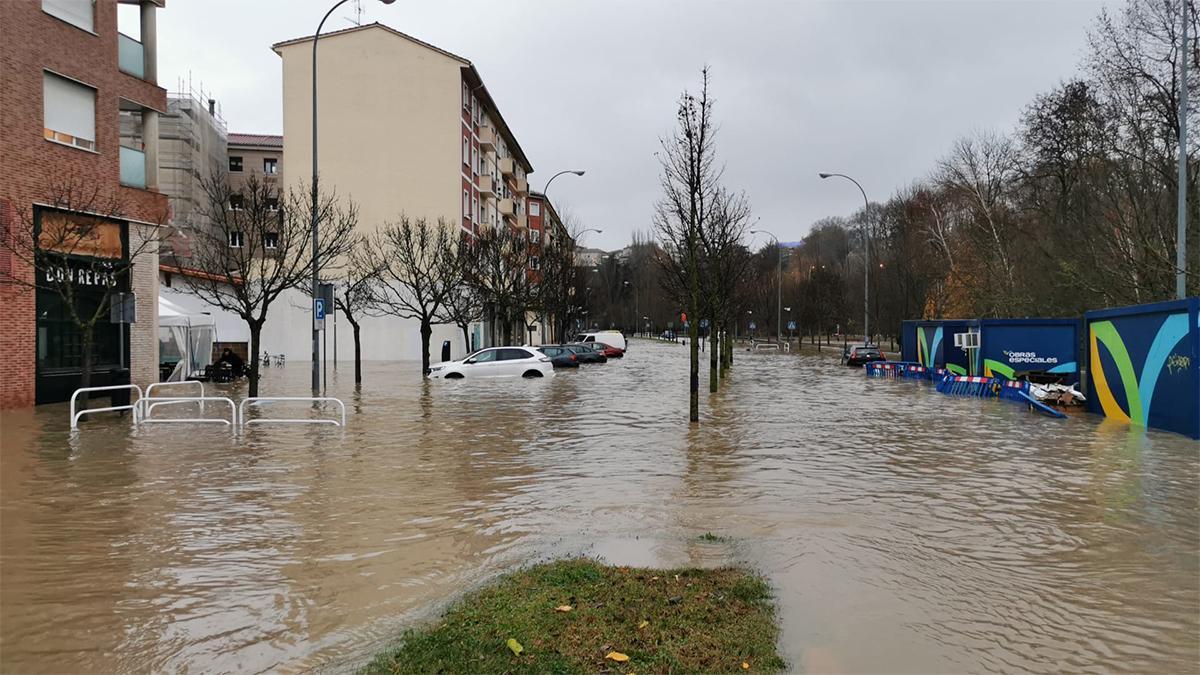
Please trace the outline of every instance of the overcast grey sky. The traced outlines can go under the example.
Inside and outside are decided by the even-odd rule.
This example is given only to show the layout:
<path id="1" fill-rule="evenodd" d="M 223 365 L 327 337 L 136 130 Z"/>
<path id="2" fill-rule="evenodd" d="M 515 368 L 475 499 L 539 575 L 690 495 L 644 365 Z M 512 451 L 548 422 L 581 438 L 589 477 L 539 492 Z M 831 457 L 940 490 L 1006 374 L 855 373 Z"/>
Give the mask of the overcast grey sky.
<path id="1" fill-rule="evenodd" d="M 862 201 L 851 183 L 818 180 L 817 171 L 845 172 L 857 178 L 875 201 L 927 173 L 957 135 L 976 129 L 1010 129 L 1031 97 L 1076 72 L 1085 44 L 1085 31 L 1106 3 L 1097 0 L 877 2 L 558 0 L 399 0 L 391 5 L 362 0 L 364 23 L 377 20 L 473 61 L 536 169 L 529 183 L 537 190 L 558 169 L 585 168 L 585 178 L 564 177 L 555 182 L 551 196 L 604 235 L 589 234 L 586 243 L 612 249 L 624 246 L 635 229 L 647 230 L 657 192 L 657 140 L 671 128 L 678 93 L 697 84 L 701 66 L 711 65 L 720 127 L 718 151 L 727 168 L 727 184 L 746 191 L 763 226 L 786 241 L 799 239 L 821 216 L 850 214 Z M 219 99 L 231 131 L 271 133 L 281 132 L 280 61 L 269 49 L 273 42 L 309 34 L 334 0 L 171 0 L 159 17 L 160 82 L 170 90 L 189 77 Z M 353 1 L 332 16 L 326 29 L 349 27 Z"/>

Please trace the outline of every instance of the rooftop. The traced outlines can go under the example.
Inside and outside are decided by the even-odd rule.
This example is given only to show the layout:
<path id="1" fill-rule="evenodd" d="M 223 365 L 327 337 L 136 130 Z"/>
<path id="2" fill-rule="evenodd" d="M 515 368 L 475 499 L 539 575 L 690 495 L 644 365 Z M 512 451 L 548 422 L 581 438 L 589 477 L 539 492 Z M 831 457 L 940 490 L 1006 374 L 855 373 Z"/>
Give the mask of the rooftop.
<path id="1" fill-rule="evenodd" d="M 253 146 L 276 148 L 283 148 L 283 139 L 282 135 L 262 134 L 234 133 L 230 132 L 227 139 L 228 145 Z"/>

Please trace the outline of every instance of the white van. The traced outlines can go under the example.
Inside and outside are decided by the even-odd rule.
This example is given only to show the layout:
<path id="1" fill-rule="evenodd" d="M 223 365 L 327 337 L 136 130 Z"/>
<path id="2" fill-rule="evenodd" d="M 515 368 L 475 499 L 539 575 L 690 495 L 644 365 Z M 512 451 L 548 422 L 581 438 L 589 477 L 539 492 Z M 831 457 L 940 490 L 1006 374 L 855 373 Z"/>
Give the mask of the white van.
<path id="1" fill-rule="evenodd" d="M 627 350 L 627 344 L 624 336 L 620 331 L 612 330 L 594 332 L 582 333 L 577 336 L 575 341 L 583 343 L 588 342 L 599 342 L 619 349 L 623 351 Z"/>

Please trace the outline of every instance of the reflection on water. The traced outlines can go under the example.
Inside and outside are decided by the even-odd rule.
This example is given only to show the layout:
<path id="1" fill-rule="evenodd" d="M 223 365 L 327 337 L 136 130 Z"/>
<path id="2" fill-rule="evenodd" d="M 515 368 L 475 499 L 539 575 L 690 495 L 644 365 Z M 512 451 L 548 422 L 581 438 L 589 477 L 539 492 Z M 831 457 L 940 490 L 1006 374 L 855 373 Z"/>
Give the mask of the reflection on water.
<path id="1" fill-rule="evenodd" d="M 505 569 L 540 557 L 586 553 L 629 564 L 712 564 L 743 560 L 767 573 L 777 590 L 783 622 L 782 646 L 797 670 L 814 672 L 1076 670 L 1195 671 L 1200 647 L 1200 444 L 1176 435 L 1132 432 L 1087 416 L 1063 422 L 1034 416 L 1011 404 L 946 398 L 915 382 L 868 381 L 824 356 L 743 355 L 726 389 L 708 400 L 701 428 L 686 426 L 685 351 L 679 346 L 636 342 L 626 358 L 541 381 L 424 384 L 411 364 L 366 364 L 364 390 L 356 394 L 345 366 L 330 391 L 348 403 L 349 428 L 257 427 L 239 437 L 216 427 L 149 426 L 132 431 L 127 421 L 95 420 L 72 439 L 64 406 L 3 413 L 0 466 L 0 671 L 167 670 L 248 671 L 351 666 L 456 595 Z M 300 364 L 267 371 L 266 392 L 304 395 L 309 371 Z M 729 543 L 700 542 L 706 530 L 726 536 Z"/>

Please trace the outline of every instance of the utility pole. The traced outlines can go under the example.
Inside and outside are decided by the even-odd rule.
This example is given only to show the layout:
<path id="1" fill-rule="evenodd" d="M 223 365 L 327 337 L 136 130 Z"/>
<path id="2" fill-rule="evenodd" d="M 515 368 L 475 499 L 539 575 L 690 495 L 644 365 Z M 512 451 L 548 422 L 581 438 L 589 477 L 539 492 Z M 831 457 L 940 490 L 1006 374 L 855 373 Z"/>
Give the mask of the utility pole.
<path id="1" fill-rule="evenodd" d="M 1187 204 L 1187 162 L 1188 158 L 1187 147 L 1188 68 L 1188 62 L 1191 52 L 1188 37 L 1189 20 L 1188 13 L 1189 0 L 1181 0 L 1182 31 L 1181 60 L 1180 66 L 1179 129 L 1177 210 L 1176 297 L 1180 299 L 1186 298 L 1186 250 Z"/>

